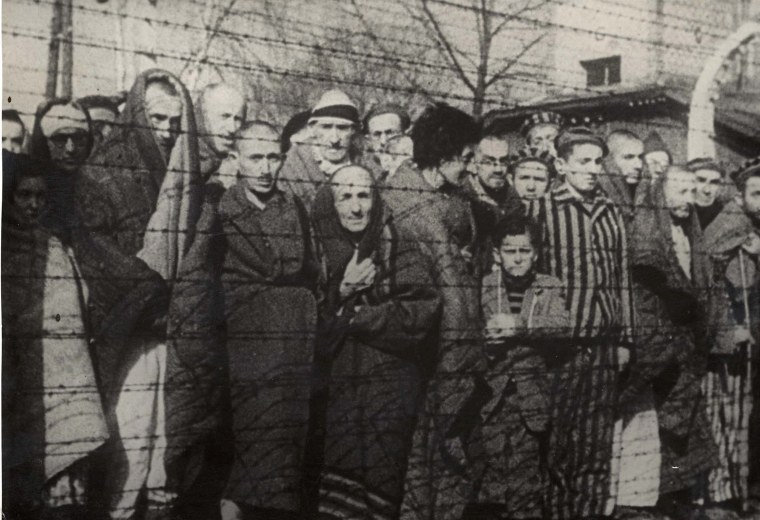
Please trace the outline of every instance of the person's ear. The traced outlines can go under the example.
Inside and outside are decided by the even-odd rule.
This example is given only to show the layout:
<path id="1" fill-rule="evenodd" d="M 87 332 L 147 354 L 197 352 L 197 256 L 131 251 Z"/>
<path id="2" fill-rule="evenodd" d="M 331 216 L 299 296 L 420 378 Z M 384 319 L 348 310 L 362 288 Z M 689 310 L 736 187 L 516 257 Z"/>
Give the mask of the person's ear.
<path id="1" fill-rule="evenodd" d="M 500 266 L 502 262 L 501 263 L 501 258 L 499 252 L 499 248 L 493 246 L 492 251 L 494 263 L 494 264 Z"/>
<path id="2" fill-rule="evenodd" d="M 557 171 L 558 175 L 565 175 L 566 171 L 567 164 L 565 159 L 561 157 L 557 157 L 554 163 L 556 171 Z"/>
<path id="3" fill-rule="evenodd" d="M 228 156 L 234 163 L 239 164 L 239 153 L 234 149 L 228 153 Z"/>

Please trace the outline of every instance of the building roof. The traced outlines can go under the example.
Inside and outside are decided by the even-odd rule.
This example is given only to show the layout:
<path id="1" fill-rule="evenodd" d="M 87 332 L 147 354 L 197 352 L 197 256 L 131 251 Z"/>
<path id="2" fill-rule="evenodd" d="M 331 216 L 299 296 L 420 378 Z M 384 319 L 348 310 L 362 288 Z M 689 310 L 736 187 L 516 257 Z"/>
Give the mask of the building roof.
<path id="1" fill-rule="evenodd" d="M 484 116 L 484 124 L 500 132 L 516 132 L 525 119 L 532 113 L 544 110 L 558 112 L 566 118 L 569 124 L 599 124 L 607 121 L 638 120 L 659 117 L 669 117 L 687 124 L 690 99 L 690 94 L 675 88 L 660 86 L 647 86 L 633 89 L 598 92 L 543 100 L 510 108 L 491 111 Z M 747 155 L 756 155 L 760 149 L 760 93 L 752 92 L 723 93 L 716 103 L 715 122 L 717 140 Z"/>

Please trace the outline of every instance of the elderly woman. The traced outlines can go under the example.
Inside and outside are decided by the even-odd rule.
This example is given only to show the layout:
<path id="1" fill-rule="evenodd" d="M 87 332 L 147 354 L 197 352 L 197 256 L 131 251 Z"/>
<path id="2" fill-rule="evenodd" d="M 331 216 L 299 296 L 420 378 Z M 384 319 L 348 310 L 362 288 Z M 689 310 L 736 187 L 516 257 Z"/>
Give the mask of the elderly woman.
<path id="1" fill-rule="evenodd" d="M 330 184 L 317 192 L 313 210 L 315 232 L 326 269 L 325 297 L 320 312 L 322 323 L 318 347 L 329 363 L 324 466 L 320 481 L 319 518 L 390 519 L 398 517 L 409 453 L 424 385 L 424 375 L 430 371 L 434 350 L 429 333 L 438 326 L 440 303 L 424 261 L 414 242 L 399 235 L 391 214 L 382 202 L 369 171 L 359 166 L 346 166 L 335 172 Z"/>
<path id="2" fill-rule="evenodd" d="M 86 334 L 84 301 L 87 293 L 70 249 L 39 224 L 45 212 L 48 187 L 41 168 L 26 157 L 3 151 L 2 291 L 2 307 L 3 511 L 10 518 L 81 518 L 85 515 L 91 488 L 88 481 L 88 456 L 106 441 L 107 430 Z"/>

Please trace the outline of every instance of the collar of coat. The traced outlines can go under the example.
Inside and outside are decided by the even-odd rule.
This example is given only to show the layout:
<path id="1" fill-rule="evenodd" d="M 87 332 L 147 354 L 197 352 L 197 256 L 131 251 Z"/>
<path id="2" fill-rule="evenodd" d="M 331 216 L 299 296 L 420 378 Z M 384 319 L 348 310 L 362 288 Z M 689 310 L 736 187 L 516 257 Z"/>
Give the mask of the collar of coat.
<path id="1" fill-rule="evenodd" d="M 591 202 L 595 208 L 604 205 L 612 205 L 612 201 L 610 200 L 599 186 L 596 187 L 590 199 L 585 198 L 565 180 L 550 191 L 552 199 L 557 203 L 568 203 L 577 202 L 582 203 L 587 202 Z"/>

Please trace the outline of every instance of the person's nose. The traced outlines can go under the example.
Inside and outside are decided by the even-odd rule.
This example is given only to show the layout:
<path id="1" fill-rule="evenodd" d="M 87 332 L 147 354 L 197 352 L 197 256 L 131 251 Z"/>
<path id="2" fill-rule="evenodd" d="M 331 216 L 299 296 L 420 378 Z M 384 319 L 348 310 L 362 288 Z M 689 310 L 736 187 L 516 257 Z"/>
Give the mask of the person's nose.
<path id="1" fill-rule="evenodd" d="M 72 154 L 75 150 L 75 146 L 73 138 L 69 137 L 67 137 L 64 150 L 69 154 Z"/>
<path id="2" fill-rule="evenodd" d="M 358 200 L 352 200 L 351 203 L 350 207 L 352 214 L 356 215 L 360 215 L 362 211 L 361 206 Z"/>
<path id="3" fill-rule="evenodd" d="M 526 185 L 526 190 L 530 193 L 532 193 L 536 191 L 537 187 L 536 182 L 533 180 L 529 180 L 527 184 Z"/>

